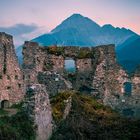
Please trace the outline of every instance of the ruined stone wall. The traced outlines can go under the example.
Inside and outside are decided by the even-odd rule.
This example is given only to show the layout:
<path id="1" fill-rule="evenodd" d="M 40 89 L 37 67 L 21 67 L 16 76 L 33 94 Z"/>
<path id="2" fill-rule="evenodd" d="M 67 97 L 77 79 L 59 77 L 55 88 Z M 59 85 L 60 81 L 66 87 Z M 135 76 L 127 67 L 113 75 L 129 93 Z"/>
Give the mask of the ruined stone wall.
<path id="1" fill-rule="evenodd" d="M 97 66 L 93 80 L 93 87 L 95 87 L 97 92 L 96 94 L 98 95 L 101 100 L 103 100 L 103 103 L 110 106 L 115 109 L 116 109 L 122 113 L 123 114 L 129 117 L 135 116 L 136 117 L 140 117 L 140 106 L 139 99 L 140 101 L 139 87 L 140 77 L 138 76 L 139 74 L 128 75 L 121 67 L 117 62 L 116 59 L 115 54 L 115 50 L 112 49 L 114 48 L 105 48 L 103 47 L 99 49 L 100 51 L 100 62 Z M 129 94 L 127 92 L 125 89 L 125 83 L 130 83 L 131 86 L 132 84 L 132 88 Z"/>
<path id="2" fill-rule="evenodd" d="M 36 140 L 48 140 L 50 137 L 52 133 L 52 112 L 50 103 L 49 99 L 48 94 L 44 85 L 36 84 L 34 84 L 29 87 L 27 92 L 26 95 L 25 109 L 30 117 L 31 117 L 34 122 L 34 124 L 36 127 Z"/>
<path id="3" fill-rule="evenodd" d="M 86 71 L 92 71 L 92 59 L 90 58 L 87 58 L 83 59 L 76 59 L 76 65 L 77 71 L 82 72 L 86 72 L 84 71 L 88 72 Z"/>
<path id="4" fill-rule="evenodd" d="M 49 55 L 49 59 L 52 63 L 52 70 L 56 72 L 60 72 L 60 73 L 64 71 L 64 57 L 63 56 Z"/>
<path id="5" fill-rule="evenodd" d="M 64 72 L 64 68 L 65 62 L 64 60 L 69 59 L 74 59 L 76 64 L 77 71 L 83 71 L 87 70 L 91 71 L 92 69 L 92 60 L 90 54 L 91 56 L 91 49 L 89 48 L 70 47 L 58 47 L 54 46 L 50 47 L 40 47 L 38 43 L 30 42 L 25 42 L 23 49 L 23 69 L 33 69 L 37 71 L 37 72 L 46 71 L 52 71 L 62 73 Z"/>
<path id="6" fill-rule="evenodd" d="M 50 72 L 39 72 L 37 78 L 39 83 L 45 85 L 46 88 L 48 93 L 50 96 L 51 97 L 56 95 L 56 94 L 61 92 L 67 90 L 71 89 L 72 87 L 71 83 L 69 82 L 60 75 L 61 74 Z"/>
<path id="7" fill-rule="evenodd" d="M 62 89 L 67 87 L 64 83 L 68 83 L 72 84 L 72 88 L 81 92 L 90 93 L 101 101 L 105 104 L 110 106 L 115 109 L 119 110 L 122 114 L 137 116 L 140 114 L 139 108 L 140 104 L 139 102 L 140 96 L 139 92 L 140 90 L 140 77 L 139 70 L 132 75 L 128 75 L 116 61 L 115 49 L 115 45 L 103 45 L 99 46 L 90 48 L 68 47 L 57 47 L 55 46 L 46 48 L 46 50 L 44 46 L 45 51 L 40 47 L 38 47 L 39 50 L 31 57 L 36 58 L 37 54 L 40 59 L 43 55 L 43 58 L 38 65 L 39 68 L 37 70 L 37 60 L 35 60 L 35 73 L 42 72 L 42 76 L 47 71 L 51 72 L 51 74 L 46 76 L 46 73 L 45 76 L 46 80 L 41 80 L 44 81 L 40 84 L 45 84 L 47 88 L 51 87 L 55 87 L 53 90 L 49 89 L 50 93 L 56 89 Z M 76 72 L 72 75 L 65 75 L 65 69 L 64 65 L 66 59 L 74 59 L 76 66 Z M 54 86 L 50 86 L 50 83 L 47 79 L 55 77 L 55 73 L 60 74 L 63 79 L 62 81 L 59 79 L 60 84 L 64 84 L 64 86 L 58 86 L 57 82 L 50 82 Z M 130 95 L 128 96 L 125 90 L 125 83 L 132 83 L 132 90 Z M 31 60 L 27 57 L 30 53 L 26 56 L 25 60 L 29 61 Z M 26 47 L 25 55 L 28 50 L 27 45 Z M 55 94 L 58 92 L 55 90 Z"/>
<path id="8" fill-rule="evenodd" d="M 39 45 L 38 43 L 34 42 L 30 42 L 26 41 L 24 44 L 23 51 L 23 73 L 24 81 L 26 85 L 27 86 L 34 83 L 37 83 L 37 78 L 38 72 L 44 71 L 43 70 L 45 64 L 44 63 L 47 56 L 44 48 L 40 46 Z"/>
<path id="9" fill-rule="evenodd" d="M 23 99 L 24 94 L 24 90 L 23 75 L 18 63 L 18 61 L 15 52 L 13 43 L 13 39 L 12 36 L 9 35 L 4 33 L 0 33 L 0 101 L 4 101 L 5 100 L 9 101 L 10 104 L 18 102 Z"/>

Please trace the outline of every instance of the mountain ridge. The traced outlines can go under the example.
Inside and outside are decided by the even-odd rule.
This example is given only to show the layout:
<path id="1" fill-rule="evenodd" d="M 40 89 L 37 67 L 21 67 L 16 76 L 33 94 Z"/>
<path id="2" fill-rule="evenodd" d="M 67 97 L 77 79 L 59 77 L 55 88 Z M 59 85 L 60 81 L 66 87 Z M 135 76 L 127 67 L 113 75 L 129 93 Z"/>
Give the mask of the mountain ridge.
<path id="1" fill-rule="evenodd" d="M 42 35 L 32 40 L 38 42 L 42 45 L 47 46 L 56 44 L 60 45 L 69 46 L 93 46 L 110 44 L 114 44 L 117 46 L 119 45 L 132 36 L 137 36 L 139 35 L 130 30 L 129 29 L 116 27 L 116 28 L 110 24 L 106 24 L 102 26 L 99 25 L 95 22 L 90 19 L 79 14 L 73 14 L 73 15 L 64 20 L 62 23 L 55 28 L 48 34 L 47 35 L 46 39 L 42 40 L 40 42 L 40 38 L 45 35 Z M 47 40 L 48 42 L 49 43 L 44 42 L 44 40 Z M 75 37 L 70 37 L 73 35 Z M 88 38 L 88 40 L 86 39 L 85 41 L 85 38 Z M 81 39 L 83 43 L 79 43 L 81 42 Z M 67 39 L 66 37 L 67 35 Z M 50 40 L 51 38 L 51 42 Z"/>
<path id="2" fill-rule="evenodd" d="M 92 47 L 100 45 L 115 44 L 116 48 L 116 52 L 118 60 L 127 60 L 128 58 L 123 54 L 125 54 L 124 50 L 125 51 L 131 55 L 131 51 L 127 51 L 127 44 L 135 39 L 140 37 L 138 34 L 130 30 L 123 27 L 122 28 L 116 27 L 110 24 L 106 24 L 102 26 L 99 25 L 95 22 L 87 17 L 85 17 L 79 14 L 73 14 L 73 15 L 64 20 L 49 33 L 44 34 L 37 37 L 31 40 L 31 41 L 38 42 L 40 45 L 45 46 L 55 45 L 60 46 L 73 46 L 88 47 Z M 22 47 L 21 47 L 17 49 L 17 53 L 20 59 L 21 59 L 21 57 Z M 132 49 L 133 49 L 132 43 L 131 45 Z M 137 45 L 140 46 L 140 44 Z"/>

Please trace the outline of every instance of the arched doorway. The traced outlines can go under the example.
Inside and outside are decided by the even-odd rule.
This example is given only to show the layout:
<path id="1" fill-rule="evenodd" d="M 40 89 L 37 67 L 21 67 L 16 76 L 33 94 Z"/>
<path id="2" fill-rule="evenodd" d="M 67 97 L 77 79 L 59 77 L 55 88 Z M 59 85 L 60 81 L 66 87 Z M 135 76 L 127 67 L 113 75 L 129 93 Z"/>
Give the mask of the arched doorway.
<path id="1" fill-rule="evenodd" d="M 7 100 L 3 100 L 1 103 L 1 108 L 8 108 L 9 106 L 9 101 Z"/>

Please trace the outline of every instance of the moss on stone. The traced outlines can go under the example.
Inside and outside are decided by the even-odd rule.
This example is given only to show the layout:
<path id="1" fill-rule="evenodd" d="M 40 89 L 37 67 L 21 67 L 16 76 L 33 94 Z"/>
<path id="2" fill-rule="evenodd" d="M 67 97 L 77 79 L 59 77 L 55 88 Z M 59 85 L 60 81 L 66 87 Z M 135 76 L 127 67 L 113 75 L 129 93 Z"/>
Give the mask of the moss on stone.
<path id="1" fill-rule="evenodd" d="M 73 94 L 72 95 L 72 105 L 71 110 L 69 114 L 66 119 L 61 121 L 57 126 L 56 130 L 53 134 L 51 139 L 53 140 L 55 139 L 59 140 L 64 139 L 69 139 L 67 140 L 74 139 L 86 139 L 90 140 L 95 139 L 106 139 L 115 140 L 122 139 L 126 140 L 135 139 L 139 139 L 140 121 L 138 120 L 133 120 L 125 118 L 122 118 L 118 113 L 114 111 L 109 107 L 105 106 L 102 104 L 98 102 L 90 96 L 79 94 L 81 93 L 75 93 Z"/>
<path id="2" fill-rule="evenodd" d="M 62 55 L 64 54 L 64 47 L 63 47 L 52 46 L 48 47 L 48 53 L 50 54 L 59 55 L 57 56 Z"/>
<path id="3" fill-rule="evenodd" d="M 79 50 L 77 57 L 77 58 L 81 59 L 88 58 L 93 58 L 94 57 L 94 53 L 91 51 L 87 51 L 80 49 L 82 50 Z"/>
<path id="4" fill-rule="evenodd" d="M 72 97 L 72 93 L 68 91 L 67 91 L 60 93 L 51 99 L 52 113 L 53 117 L 56 122 L 56 123 L 60 122 L 63 118 L 64 111 L 66 103 L 65 104 L 65 100 L 67 100 L 71 95 Z"/>

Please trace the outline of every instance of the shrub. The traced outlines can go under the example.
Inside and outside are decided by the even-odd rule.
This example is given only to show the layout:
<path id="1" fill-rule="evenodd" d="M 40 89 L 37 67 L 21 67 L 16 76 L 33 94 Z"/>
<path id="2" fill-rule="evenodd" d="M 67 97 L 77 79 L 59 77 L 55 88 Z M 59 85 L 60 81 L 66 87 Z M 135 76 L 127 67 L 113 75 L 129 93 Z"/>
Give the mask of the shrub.
<path id="1" fill-rule="evenodd" d="M 21 109 L 21 104 L 23 103 L 16 105 L 11 106 L 17 108 L 21 110 L 16 114 L 11 116 L 8 116 L 0 117 L 0 140 L 34 140 L 35 138 L 35 129 L 33 125 L 33 121 L 28 117 L 27 113 L 22 110 Z"/>

